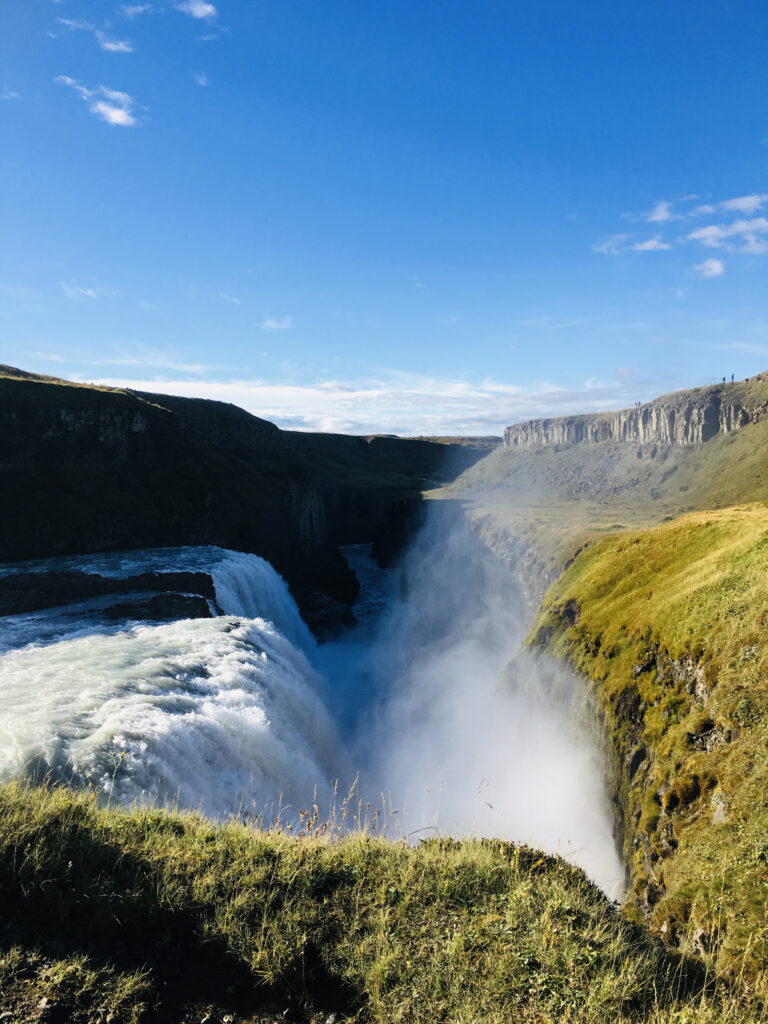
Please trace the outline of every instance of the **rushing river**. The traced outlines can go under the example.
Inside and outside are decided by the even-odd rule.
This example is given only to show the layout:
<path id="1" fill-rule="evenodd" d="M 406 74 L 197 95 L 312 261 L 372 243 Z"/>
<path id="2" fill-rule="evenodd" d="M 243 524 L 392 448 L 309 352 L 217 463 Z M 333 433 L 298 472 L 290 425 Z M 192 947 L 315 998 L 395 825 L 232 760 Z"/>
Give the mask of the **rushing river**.
<path id="1" fill-rule="evenodd" d="M 47 611 L 0 618 L 0 778 L 48 776 L 99 791 L 112 805 L 149 802 L 198 809 L 209 816 L 292 817 L 316 801 L 323 815 L 354 786 L 353 808 L 392 835 L 498 835 L 557 851 L 582 866 L 606 889 L 612 892 L 623 875 L 614 848 L 599 759 L 573 721 L 573 680 L 562 674 L 500 684 L 500 672 L 519 644 L 525 615 L 508 576 L 489 559 L 467 562 L 466 537 L 440 534 L 418 544 L 404 572 L 377 569 L 364 547 L 345 551 L 361 582 L 357 628 L 337 641 L 317 645 L 302 621 L 284 580 L 260 557 L 212 548 L 180 548 L 52 560 L 0 568 L 0 574 L 48 570 L 77 571 L 122 579 L 149 572 L 206 572 L 215 586 L 214 617 L 165 622 L 111 621 L 105 610 L 115 597 L 75 602 Z"/>

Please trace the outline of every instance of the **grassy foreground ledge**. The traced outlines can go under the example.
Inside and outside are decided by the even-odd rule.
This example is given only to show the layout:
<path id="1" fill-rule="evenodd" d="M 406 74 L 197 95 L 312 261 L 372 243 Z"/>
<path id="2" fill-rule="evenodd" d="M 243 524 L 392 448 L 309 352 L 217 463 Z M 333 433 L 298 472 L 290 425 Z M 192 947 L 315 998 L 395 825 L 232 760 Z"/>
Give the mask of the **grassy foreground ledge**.
<path id="1" fill-rule="evenodd" d="M 727 988 L 704 984 L 700 968 L 672 953 L 640 927 L 625 921 L 581 872 L 558 859 L 500 841 L 431 840 L 414 847 L 358 833 L 342 841 L 259 832 L 237 824 L 215 826 L 199 817 L 146 810 L 122 812 L 99 809 L 93 799 L 60 788 L 51 790 L 12 784 L 0 788 L 0 1005 L 16 1021 L 307 1021 L 410 1022 L 679 1022 L 758 1019 L 758 1003 L 750 1008 Z"/>
<path id="2" fill-rule="evenodd" d="M 691 514 L 654 528 L 615 534 L 588 545 L 549 591 L 528 642 L 571 663 L 588 680 L 614 759 L 619 808 L 624 817 L 625 859 L 630 869 L 632 902 L 654 931 L 670 942 L 708 957 L 718 970 L 764 978 L 768 955 L 768 505 L 752 505 Z"/>

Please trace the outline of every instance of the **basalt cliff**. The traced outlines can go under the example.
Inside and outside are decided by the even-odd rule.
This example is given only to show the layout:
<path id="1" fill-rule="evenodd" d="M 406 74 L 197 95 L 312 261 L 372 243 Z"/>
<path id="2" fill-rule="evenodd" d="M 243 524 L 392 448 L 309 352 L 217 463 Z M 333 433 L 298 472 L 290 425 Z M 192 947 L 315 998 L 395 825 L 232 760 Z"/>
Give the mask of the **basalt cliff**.
<path id="1" fill-rule="evenodd" d="M 726 434 L 768 416 L 768 401 L 748 385 L 760 383 L 761 377 L 750 380 L 672 393 L 642 405 L 613 412 L 532 420 L 507 427 L 504 433 L 504 446 L 528 448 L 590 442 L 630 442 L 639 444 L 692 445 L 703 443 L 720 434 Z"/>

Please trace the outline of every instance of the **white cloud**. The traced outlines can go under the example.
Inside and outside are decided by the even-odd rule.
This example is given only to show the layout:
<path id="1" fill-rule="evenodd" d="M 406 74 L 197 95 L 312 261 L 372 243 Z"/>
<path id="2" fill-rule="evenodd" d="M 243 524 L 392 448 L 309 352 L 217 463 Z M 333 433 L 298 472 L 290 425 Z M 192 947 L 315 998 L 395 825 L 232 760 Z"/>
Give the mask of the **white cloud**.
<path id="1" fill-rule="evenodd" d="M 292 326 L 293 319 L 291 315 L 287 315 L 279 319 L 268 316 L 258 325 L 264 330 L 271 331 L 288 329 Z"/>
<path id="2" fill-rule="evenodd" d="M 21 100 L 21 95 L 17 92 L 8 88 L 9 87 L 4 87 L 0 93 L 0 100 L 3 101 L 17 100 Z"/>
<path id="3" fill-rule="evenodd" d="M 720 276 L 724 273 L 725 265 L 723 261 L 712 258 L 708 258 L 699 264 L 695 265 L 693 269 L 699 273 L 703 278 L 711 278 Z"/>
<path id="4" fill-rule="evenodd" d="M 653 208 L 642 216 L 642 219 L 650 223 L 665 223 L 673 219 L 679 219 L 679 215 L 673 214 L 671 210 L 671 203 L 665 200 L 659 200 Z"/>
<path id="5" fill-rule="evenodd" d="M 730 252 L 761 254 L 768 251 L 768 242 L 764 236 L 768 233 L 768 219 L 760 217 L 749 220 L 741 219 L 728 224 L 707 225 L 690 233 L 686 238 L 709 247 L 723 248 Z"/>
<path id="6" fill-rule="evenodd" d="M 176 9 L 196 19 L 212 19 L 216 17 L 218 13 L 217 8 L 211 3 L 205 1 L 207 0 L 183 0 L 181 2 L 174 4 Z"/>
<path id="7" fill-rule="evenodd" d="M 692 217 L 703 215 L 708 215 L 714 213 L 717 208 L 711 204 L 702 204 L 691 210 L 689 216 Z"/>
<path id="8" fill-rule="evenodd" d="M 133 52 L 133 45 L 129 41 L 123 40 L 117 40 L 109 38 L 105 33 L 97 29 L 94 33 L 99 44 L 102 49 L 108 52 L 123 53 L 129 53 Z"/>
<path id="9" fill-rule="evenodd" d="M 88 88 L 69 76 L 62 75 L 55 78 L 55 82 L 71 88 L 79 94 L 83 100 L 89 104 L 90 111 L 98 117 L 110 124 L 125 127 L 136 126 L 141 123 L 132 111 L 136 103 L 129 94 L 103 86 L 99 86 L 94 89 Z"/>
<path id="10" fill-rule="evenodd" d="M 56 22 L 74 31 L 94 31 L 94 26 L 90 23 L 81 19 L 74 20 L 61 17 L 57 17 Z"/>
<path id="11" fill-rule="evenodd" d="M 119 14 L 123 17 L 131 20 L 144 13 L 152 9 L 150 4 L 124 4 L 119 9 Z"/>
<path id="12" fill-rule="evenodd" d="M 193 78 L 200 86 L 205 87 L 209 85 L 210 83 L 208 76 L 206 72 L 193 72 Z"/>
<path id="13" fill-rule="evenodd" d="M 663 240 L 659 234 L 643 241 L 632 242 L 632 235 L 626 234 L 614 234 L 592 245 L 592 251 L 600 254 L 615 255 L 628 251 L 641 252 L 664 251 L 668 250 L 672 247 Z"/>
<path id="14" fill-rule="evenodd" d="M 649 396 L 641 383 L 622 370 L 614 382 L 587 381 L 581 388 L 563 389 L 545 381 L 531 388 L 489 381 L 473 384 L 463 380 L 451 380 L 390 372 L 375 380 L 350 382 L 321 380 L 310 384 L 278 383 L 261 380 L 233 380 L 101 379 L 98 383 L 150 391 L 231 402 L 288 429 L 317 430 L 358 434 L 395 433 L 404 436 L 499 435 L 507 424 L 529 418 L 616 409 Z"/>
<path id="15" fill-rule="evenodd" d="M 768 194 L 752 194 L 745 196 L 739 197 L 723 201 L 719 205 L 722 210 L 737 212 L 750 216 L 763 206 L 768 200 Z"/>
<path id="16" fill-rule="evenodd" d="M 232 296 L 223 292 L 219 292 L 219 298 L 228 303 L 233 305 L 240 306 L 240 300 L 238 297 Z"/>
<path id="17" fill-rule="evenodd" d="M 133 53 L 133 44 L 129 41 L 110 38 L 103 30 L 97 28 L 92 24 L 83 20 L 74 20 L 60 17 L 56 19 L 58 23 L 73 31 L 84 31 L 92 33 L 98 42 L 101 49 L 108 52 L 121 53 Z"/>
<path id="18" fill-rule="evenodd" d="M 638 252 L 663 251 L 668 250 L 672 247 L 669 244 L 662 241 L 661 236 L 658 235 L 644 241 L 636 243 L 631 246 L 631 250 Z"/>
<path id="19" fill-rule="evenodd" d="M 81 287 L 73 284 L 69 284 L 65 282 L 60 282 L 60 287 L 68 298 L 78 301 L 85 299 L 97 299 L 97 293 L 94 289 Z"/>
<path id="20" fill-rule="evenodd" d="M 631 236 L 627 234 L 613 234 L 602 240 L 593 244 L 591 247 L 594 252 L 601 254 L 612 255 L 616 255 L 626 250 L 628 242 Z"/>

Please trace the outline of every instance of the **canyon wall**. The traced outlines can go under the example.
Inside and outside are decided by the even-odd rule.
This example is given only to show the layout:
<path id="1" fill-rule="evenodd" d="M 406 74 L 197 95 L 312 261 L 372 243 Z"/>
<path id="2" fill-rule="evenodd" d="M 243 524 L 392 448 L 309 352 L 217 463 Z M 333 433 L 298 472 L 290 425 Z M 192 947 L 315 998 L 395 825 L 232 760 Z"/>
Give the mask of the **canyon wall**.
<path id="1" fill-rule="evenodd" d="M 727 433 L 768 416 L 768 387 L 761 387 L 762 379 L 754 378 L 757 387 L 746 387 L 749 381 L 673 393 L 643 405 L 613 412 L 532 420 L 507 427 L 504 433 L 504 446 L 530 448 L 590 442 L 630 442 L 639 444 L 692 445 L 702 443 L 719 434 Z"/>
<path id="2" fill-rule="evenodd" d="M 443 443 L 427 439 L 372 438 L 288 432 L 229 404 L 75 384 L 0 366 L 0 562 L 111 550 L 210 544 L 261 555 L 283 575 L 307 618 L 321 618 L 337 603 L 350 606 L 357 592 L 358 582 L 337 549 L 340 544 L 374 542 L 389 556 L 406 537 L 411 507 L 420 505 L 422 490 L 433 482 L 449 479 L 497 445 L 499 439 L 475 439 L 474 443 Z"/>

